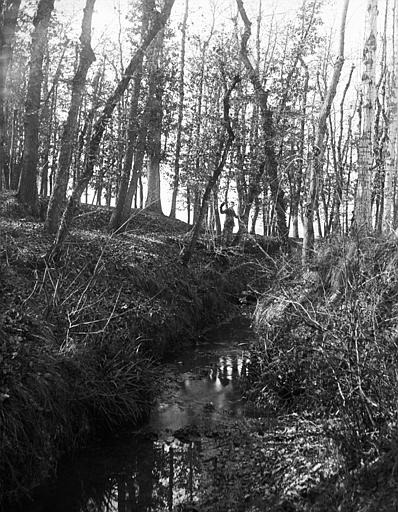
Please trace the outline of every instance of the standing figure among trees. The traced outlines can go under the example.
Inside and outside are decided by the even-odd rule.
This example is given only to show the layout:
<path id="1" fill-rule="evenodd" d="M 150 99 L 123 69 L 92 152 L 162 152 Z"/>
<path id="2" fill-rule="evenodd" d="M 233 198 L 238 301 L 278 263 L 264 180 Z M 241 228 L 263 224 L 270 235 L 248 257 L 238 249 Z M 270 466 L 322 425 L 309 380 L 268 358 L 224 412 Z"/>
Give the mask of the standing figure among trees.
<path id="1" fill-rule="evenodd" d="M 228 207 L 228 202 L 223 202 L 220 206 L 220 212 L 226 216 L 225 219 L 222 236 L 222 241 L 223 245 L 228 246 L 232 245 L 233 237 L 233 231 L 235 224 L 235 218 L 239 219 L 238 216 L 235 212 L 234 208 L 235 204 L 232 201 Z"/>

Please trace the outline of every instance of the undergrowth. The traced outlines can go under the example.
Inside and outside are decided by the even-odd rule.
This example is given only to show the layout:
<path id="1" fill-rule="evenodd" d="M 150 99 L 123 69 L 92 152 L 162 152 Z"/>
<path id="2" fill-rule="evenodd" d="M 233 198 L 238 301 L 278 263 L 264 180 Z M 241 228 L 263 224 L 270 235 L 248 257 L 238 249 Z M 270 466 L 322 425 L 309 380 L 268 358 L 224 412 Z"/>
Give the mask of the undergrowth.
<path id="1" fill-rule="evenodd" d="M 17 328 L 6 324 L 1 333 L 0 347 L 2 362 L 0 374 L 0 399 L 1 445 L 0 472 L 2 485 L 1 498 L 13 499 L 19 497 L 38 484 L 56 467 L 57 460 L 62 453 L 73 450 L 87 440 L 88 435 L 101 435 L 115 430 L 122 423 L 141 421 L 146 415 L 157 385 L 153 361 L 140 353 L 138 344 L 132 342 L 124 345 L 87 343 L 72 351 L 56 351 L 38 325 L 32 325 L 29 318 L 21 318 Z"/>
<path id="2" fill-rule="evenodd" d="M 389 240 L 369 239 L 361 243 L 341 239 L 320 247 L 320 254 L 314 271 L 299 278 L 292 279 L 295 266 L 286 262 L 272 293 L 259 303 L 257 310 L 257 326 L 262 335 L 261 341 L 257 346 L 253 366 L 252 394 L 261 405 L 271 408 L 300 411 L 309 410 L 324 418 L 335 418 L 333 435 L 337 437 L 349 469 L 374 459 L 382 451 L 387 439 L 394 437 L 397 423 L 398 359 L 397 331 L 398 325 L 398 243 Z"/>
<path id="3" fill-rule="evenodd" d="M 200 330 L 215 324 L 234 308 L 242 291 L 248 286 L 258 287 L 270 276 L 257 263 L 232 252 L 218 256 L 204 249 L 195 255 L 191 268 L 183 268 L 179 262 L 180 238 L 170 232 L 138 234 L 130 231 L 114 236 L 80 230 L 71 234 L 61 259 L 55 262 L 43 258 L 53 240 L 43 234 L 41 225 L 27 219 L 21 222 L 11 216 L 1 220 L 2 242 L 0 249 L 0 422 L 1 435 L 0 456 L 0 502 L 22 496 L 55 471 L 60 454 L 80 446 L 90 437 L 114 431 L 122 423 L 136 423 L 146 417 L 159 385 L 155 361 L 164 354 L 180 349 L 193 341 Z"/>

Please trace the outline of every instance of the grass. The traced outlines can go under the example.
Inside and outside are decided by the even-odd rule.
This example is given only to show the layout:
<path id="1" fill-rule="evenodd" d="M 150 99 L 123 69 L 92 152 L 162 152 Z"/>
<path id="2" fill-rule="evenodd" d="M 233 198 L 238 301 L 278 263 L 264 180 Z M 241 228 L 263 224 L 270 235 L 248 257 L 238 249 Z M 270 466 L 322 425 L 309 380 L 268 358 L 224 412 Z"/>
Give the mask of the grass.
<path id="1" fill-rule="evenodd" d="M 188 269 L 180 265 L 178 257 L 186 230 L 184 223 L 141 212 L 132 218 L 130 225 L 124 233 L 112 236 L 104 232 L 110 213 L 108 209 L 83 209 L 76 229 L 71 233 L 60 261 L 52 264 L 43 258 L 53 240 L 42 232 L 42 224 L 26 217 L 10 194 L 5 194 L 0 207 L 1 246 L 0 251 L 0 417 L 1 440 L 0 451 L 0 501 L 11 500 L 28 492 L 55 471 L 60 454 L 80 446 L 96 435 L 112 432 L 123 423 L 136 423 L 145 419 L 158 388 L 156 360 L 191 343 L 202 329 L 215 324 L 233 311 L 241 293 L 247 287 L 258 289 L 269 279 L 269 268 L 265 273 L 254 257 L 231 252 L 221 257 L 202 246 Z"/>
<path id="2" fill-rule="evenodd" d="M 328 432 L 337 442 L 345 461 L 344 470 L 334 482 L 326 482 L 321 491 L 329 494 L 326 508 L 314 506 L 313 510 L 394 510 L 387 507 L 398 498 L 389 492 L 398 463 L 397 439 L 398 352 L 397 339 L 398 319 L 397 312 L 398 290 L 398 242 L 381 238 L 370 238 L 362 242 L 342 239 L 330 241 L 320 248 L 316 271 L 310 280 L 308 275 L 292 279 L 292 271 L 297 267 L 287 265 L 275 287 L 257 306 L 257 327 L 263 336 L 256 348 L 256 373 L 251 385 L 251 392 L 258 402 L 274 410 L 311 414 L 314 418 L 323 419 L 328 427 Z M 372 498 L 366 490 L 370 478 L 382 482 Z"/>

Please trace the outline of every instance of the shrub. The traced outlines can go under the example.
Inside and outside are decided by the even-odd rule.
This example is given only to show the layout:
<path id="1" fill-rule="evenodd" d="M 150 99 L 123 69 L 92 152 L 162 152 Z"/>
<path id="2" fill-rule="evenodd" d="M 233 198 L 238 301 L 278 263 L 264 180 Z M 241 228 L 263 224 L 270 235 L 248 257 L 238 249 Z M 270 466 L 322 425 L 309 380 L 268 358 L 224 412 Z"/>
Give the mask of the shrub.
<path id="1" fill-rule="evenodd" d="M 365 446 L 377 448 L 377 443 L 396 422 L 396 398 L 398 390 L 398 378 L 397 322 L 398 274 L 397 243 L 375 239 L 367 241 L 366 249 L 357 244 L 355 252 L 349 242 L 344 247 L 350 247 L 348 260 L 342 242 L 325 250 L 328 260 L 327 266 L 318 265 L 318 274 L 322 277 L 311 287 L 304 281 L 301 288 L 280 286 L 274 301 L 265 299 L 257 315 L 259 327 L 263 334 L 262 341 L 256 348 L 255 395 L 260 403 L 267 406 L 301 409 L 311 408 L 320 413 L 337 414 L 340 419 L 339 434 L 353 463 L 363 456 Z M 339 273 L 339 290 L 333 283 L 337 268 Z M 276 321 L 266 326 L 266 320 L 271 318 Z"/>

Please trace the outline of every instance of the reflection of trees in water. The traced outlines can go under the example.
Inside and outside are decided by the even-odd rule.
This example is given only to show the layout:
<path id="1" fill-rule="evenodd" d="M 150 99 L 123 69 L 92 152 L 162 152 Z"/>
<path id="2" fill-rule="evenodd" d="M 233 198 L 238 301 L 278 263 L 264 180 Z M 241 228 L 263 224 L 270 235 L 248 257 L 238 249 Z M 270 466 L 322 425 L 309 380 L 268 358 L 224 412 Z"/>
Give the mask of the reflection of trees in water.
<path id="1" fill-rule="evenodd" d="M 191 503 L 197 495 L 199 479 L 199 455 L 200 443 L 184 444 L 176 441 L 171 444 L 143 440 L 142 444 L 138 442 L 124 453 L 117 452 L 111 457 L 104 456 L 99 462 L 95 458 L 81 462 L 75 467 L 64 468 L 65 475 L 60 480 L 53 496 L 49 498 L 37 512 L 114 512 L 157 512 L 171 510 L 180 503 Z"/>
<path id="2" fill-rule="evenodd" d="M 226 386 L 230 383 L 238 384 L 240 378 L 247 377 L 250 360 L 249 356 L 244 354 L 235 354 L 231 356 L 220 357 L 217 364 L 210 366 L 209 379 L 213 381 L 218 379 L 223 386 Z"/>
<path id="3" fill-rule="evenodd" d="M 179 442 L 170 444 L 152 441 L 145 438 L 135 438 L 130 444 L 124 444 L 99 455 L 79 462 L 72 467 L 65 468 L 64 475 L 53 495 L 34 512 L 128 512 L 157 512 L 170 510 L 183 503 L 192 503 L 204 489 L 199 490 L 199 481 L 212 480 L 211 468 L 206 468 L 201 459 L 201 450 L 207 451 L 210 440 L 184 444 Z M 194 380 L 186 390 L 187 395 L 200 393 L 202 398 L 208 393 L 213 392 L 215 406 L 227 406 L 229 411 L 239 417 L 242 413 L 243 409 L 238 390 L 240 378 L 246 378 L 256 365 L 255 361 L 250 361 L 248 357 L 238 353 L 231 356 L 223 356 L 209 367 L 208 377 L 204 381 Z M 203 401 L 199 408 L 191 413 L 203 416 Z M 205 415 L 217 417 L 216 410 L 208 410 Z"/>

